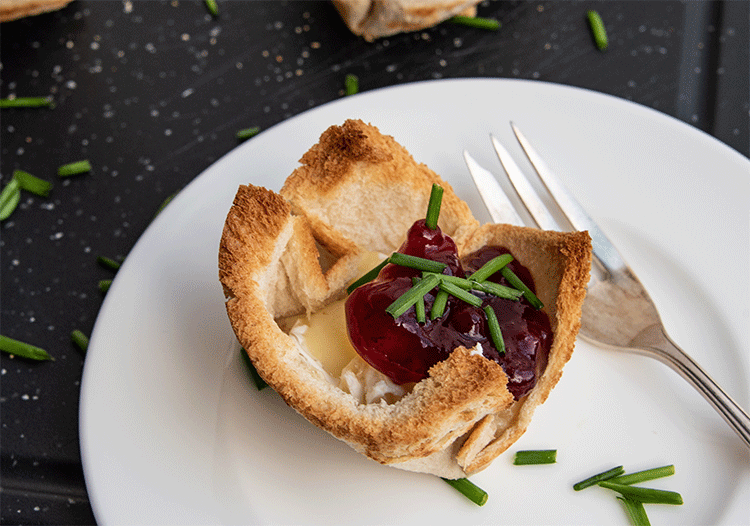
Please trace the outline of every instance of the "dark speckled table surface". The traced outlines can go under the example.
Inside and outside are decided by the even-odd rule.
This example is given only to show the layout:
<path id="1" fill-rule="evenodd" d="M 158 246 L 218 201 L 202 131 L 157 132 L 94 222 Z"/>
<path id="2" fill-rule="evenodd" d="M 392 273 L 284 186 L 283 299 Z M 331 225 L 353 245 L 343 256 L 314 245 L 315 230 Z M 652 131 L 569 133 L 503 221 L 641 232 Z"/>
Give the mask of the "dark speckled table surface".
<path id="1" fill-rule="evenodd" d="M 535 79 L 591 89 L 642 104 L 693 125 L 746 156 L 750 155 L 749 2 L 487 1 L 479 6 L 479 15 L 498 19 L 503 27 L 494 32 L 445 23 L 419 32 L 394 36 L 368 43 L 349 32 L 331 3 L 314 1 L 220 1 L 218 18 L 211 16 L 201 1 L 79 1 L 59 11 L 1 24 L 0 95 L 4 97 L 51 96 L 55 108 L 3 109 L 0 115 L 0 185 L 5 186 L 16 168 L 56 183 L 48 199 L 25 194 L 14 213 L 0 225 L 1 334 L 45 348 L 56 361 L 36 362 L 4 354 L 0 355 L 2 467 L 2 524 L 93 524 L 96 520 L 88 500 L 79 447 L 79 394 L 85 355 L 69 339 L 74 328 L 90 335 L 102 300 L 96 282 L 112 278 L 112 272 L 97 264 L 96 257 L 125 258 L 161 203 L 238 144 L 237 130 L 257 126 L 264 129 L 316 106 L 344 97 L 344 76 L 357 74 L 361 92 L 415 81 L 460 77 L 485 77 Z M 599 10 L 611 40 L 606 52 L 596 50 L 584 16 L 588 8 Z M 57 166 L 87 158 L 93 165 L 91 173 L 63 180 L 56 177 Z"/>

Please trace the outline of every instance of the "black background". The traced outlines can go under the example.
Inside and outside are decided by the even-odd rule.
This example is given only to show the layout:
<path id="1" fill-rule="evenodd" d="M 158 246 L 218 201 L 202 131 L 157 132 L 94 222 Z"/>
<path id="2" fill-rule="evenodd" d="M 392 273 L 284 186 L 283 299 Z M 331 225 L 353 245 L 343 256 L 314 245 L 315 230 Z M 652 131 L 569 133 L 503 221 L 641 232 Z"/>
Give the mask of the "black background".
<path id="1" fill-rule="evenodd" d="M 421 80 L 458 77 L 489 77 L 534 79 L 587 88 L 637 102 L 683 120 L 749 156 L 750 82 L 747 2 L 602 1 L 530 2 L 488 1 L 480 5 L 478 15 L 497 18 L 502 24 L 500 31 L 486 31 L 445 23 L 430 29 L 368 43 L 350 33 L 330 2 L 219 1 L 220 16 L 213 18 L 202 1 L 75 1 L 60 11 L 0 25 L 0 96 L 53 96 L 54 109 L 3 109 L 0 115 L 0 184 L 5 185 L 16 168 L 56 183 L 48 200 L 25 193 L 17 210 L 0 226 L 1 334 L 44 347 L 56 361 L 37 363 L 3 354 L 0 358 L 2 441 L 2 523 L 7 524 L 94 524 L 82 474 L 78 438 L 78 402 L 84 355 L 69 340 L 74 328 L 90 335 L 102 298 L 96 283 L 114 276 L 95 262 L 98 255 L 124 259 L 163 201 L 237 145 L 236 131 L 253 126 L 264 128 L 344 95 L 344 75 L 357 74 L 361 91 Z M 596 49 L 584 15 L 591 7 L 603 15 L 611 45 L 605 53 Z M 84 158 L 91 160 L 93 172 L 63 180 L 56 177 L 57 166 Z"/>

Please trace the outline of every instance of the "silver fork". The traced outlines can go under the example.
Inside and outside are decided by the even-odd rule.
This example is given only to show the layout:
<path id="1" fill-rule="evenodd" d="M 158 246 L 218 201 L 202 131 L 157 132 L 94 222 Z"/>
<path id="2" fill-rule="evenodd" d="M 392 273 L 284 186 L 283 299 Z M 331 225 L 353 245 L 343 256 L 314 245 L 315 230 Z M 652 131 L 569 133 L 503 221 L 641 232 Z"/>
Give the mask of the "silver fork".
<path id="1" fill-rule="evenodd" d="M 594 269 L 582 310 L 582 326 L 579 333 L 582 337 L 595 345 L 642 354 L 655 358 L 670 366 L 692 384 L 721 415 L 740 437 L 746 446 L 750 447 L 750 417 L 698 364 L 675 344 L 666 333 L 656 308 L 645 289 L 613 245 L 544 162 L 517 127 L 511 123 L 515 136 L 558 209 L 554 216 L 509 153 L 497 139 L 491 136 L 492 144 L 513 187 L 532 221 L 523 220 L 493 174 L 481 166 L 464 150 L 464 157 L 470 172 L 493 221 L 528 225 L 547 230 L 560 230 L 556 217 L 569 225 L 564 229 L 587 230 L 592 238 Z"/>

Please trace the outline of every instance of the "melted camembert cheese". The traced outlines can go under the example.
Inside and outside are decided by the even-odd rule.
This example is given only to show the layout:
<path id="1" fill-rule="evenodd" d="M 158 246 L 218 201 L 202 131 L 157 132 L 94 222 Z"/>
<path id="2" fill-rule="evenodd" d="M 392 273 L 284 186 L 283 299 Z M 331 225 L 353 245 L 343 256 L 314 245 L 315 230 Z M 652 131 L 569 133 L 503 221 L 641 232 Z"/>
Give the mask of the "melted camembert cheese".
<path id="1" fill-rule="evenodd" d="M 336 378 L 340 377 L 342 369 L 354 358 L 358 356 L 348 337 L 344 310 L 345 300 L 339 300 L 309 315 L 300 315 L 295 321 L 291 331 L 297 338 L 301 336 L 306 350 L 310 356 L 319 362 L 325 371 Z"/>
<path id="2" fill-rule="evenodd" d="M 406 389 L 394 383 L 387 377 L 370 366 L 359 356 L 349 341 L 346 324 L 345 307 L 345 299 L 332 303 L 313 313 L 300 315 L 286 321 L 292 326 L 288 333 L 296 340 L 307 357 L 315 366 L 323 372 L 327 379 L 351 395 L 361 403 L 394 403 L 406 393 Z M 385 259 L 385 254 L 371 253 L 365 256 L 361 263 L 361 274 L 365 273 Z"/>

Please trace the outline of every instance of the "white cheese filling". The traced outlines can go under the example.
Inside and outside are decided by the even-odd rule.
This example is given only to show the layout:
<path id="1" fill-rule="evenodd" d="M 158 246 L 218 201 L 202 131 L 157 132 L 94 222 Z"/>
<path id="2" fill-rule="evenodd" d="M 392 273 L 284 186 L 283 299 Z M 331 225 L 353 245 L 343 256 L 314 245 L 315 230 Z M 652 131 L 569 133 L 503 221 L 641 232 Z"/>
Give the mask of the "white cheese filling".
<path id="1" fill-rule="evenodd" d="M 345 316 L 345 300 L 339 300 L 311 314 L 297 317 L 288 333 L 296 341 L 303 355 L 313 367 L 317 370 L 330 382 L 353 396 L 361 404 L 379 403 L 390 404 L 396 402 L 406 394 L 407 390 L 397 384 L 365 362 L 357 353 L 349 341 Z M 365 257 L 362 266 L 362 274 L 374 267 L 387 256 L 373 252 Z"/>
<path id="2" fill-rule="evenodd" d="M 343 300 L 330 305 L 306 318 L 302 316 L 296 320 L 289 333 L 297 343 L 303 355 L 313 367 L 317 370 L 331 383 L 353 396 L 356 401 L 363 404 L 378 403 L 390 404 L 397 401 L 406 394 L 406 390 L 366 363 L 353 349 L 346 332 Z"/>

